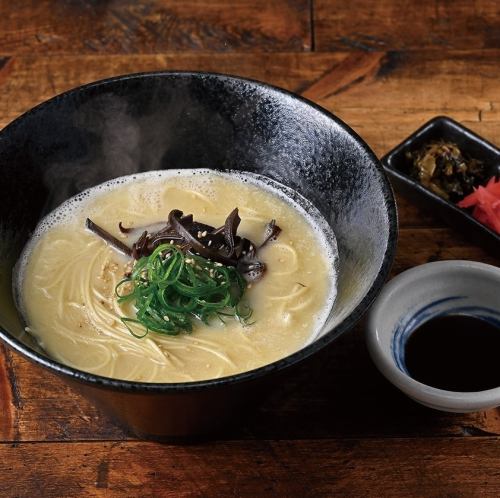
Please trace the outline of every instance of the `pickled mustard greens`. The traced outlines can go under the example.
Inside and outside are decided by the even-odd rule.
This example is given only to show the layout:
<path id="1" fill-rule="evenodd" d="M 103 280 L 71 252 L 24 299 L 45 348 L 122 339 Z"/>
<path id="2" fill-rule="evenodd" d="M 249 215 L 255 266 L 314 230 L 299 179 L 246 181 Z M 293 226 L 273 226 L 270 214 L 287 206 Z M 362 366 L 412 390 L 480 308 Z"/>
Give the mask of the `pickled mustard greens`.
<path id="1" fill-rule="evenodd" d="M 455 143 L 442 141 L 428 142 L 418 150 L 406 153 L 411 162 L 410 175 L 436 194 L 447 200 L 457 201 L 473 191 L 474 187 L 486 180 L 486 166 L 482 162 L 463 153 Z"/>

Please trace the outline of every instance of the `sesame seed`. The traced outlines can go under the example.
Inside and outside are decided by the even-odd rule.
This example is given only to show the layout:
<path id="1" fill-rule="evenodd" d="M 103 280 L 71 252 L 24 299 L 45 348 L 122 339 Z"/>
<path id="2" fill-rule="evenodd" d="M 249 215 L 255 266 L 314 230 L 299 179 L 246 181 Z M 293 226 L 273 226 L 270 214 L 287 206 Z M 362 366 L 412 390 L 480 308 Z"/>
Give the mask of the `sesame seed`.
<path id="1" fill-rule="evenodd" d="M 201 237 L 206 237 L 207 233 L 207 231 L 203 231 L 201 235 L 203 236 Z"/>
<path id="2" fill-rule="evenodd" d="M 212 240 L 209 240 L 207 245 L 210 246 L 211 246 L 212 242 Z"/>

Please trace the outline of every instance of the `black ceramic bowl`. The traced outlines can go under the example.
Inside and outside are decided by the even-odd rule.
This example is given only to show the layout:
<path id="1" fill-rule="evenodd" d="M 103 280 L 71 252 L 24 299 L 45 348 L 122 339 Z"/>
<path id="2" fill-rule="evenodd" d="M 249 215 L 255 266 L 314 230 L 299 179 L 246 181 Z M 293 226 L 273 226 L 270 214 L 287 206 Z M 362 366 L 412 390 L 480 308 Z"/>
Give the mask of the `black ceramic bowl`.
<path id="1" fill-rule="evenodd" d="M 0 133 L 1 198 L 3 207 L 0 211 L 2 295 L 0 302 L 0 335 L 13 349 L 71 384 L 135 434 L 154 438 L 193 435 L 212 430 L 236 417 L 235 411 L 251 402 L 253 394 L 272 384 L 276 374 L 309 357 L 352 327 L 375 298 L 386 278 L 394 256 L 397 233 L 397 221 L 393 194 L 379 162 L 364 142 L 340 120 L 311 103 L 285 91 L 257 82 L 216 74 L 163 72 L 123 76 L 83 86 L 58 96 L 36 107 L 13 122 Z M 294 189 L 313 202 L 333 228 L 339 247 L 340 266 L 337 299 L 333 316 L 324 334 L 313 343 L 294 354 L 274 363 L 252 371 L 220 379 L 180 384 L 159 384 L 130 382 L 101 377 L 67 367 L 45 356 L 23 331 L 23 324 L 15 308 L 11 291 L 11 275 L 13 264 L 41 216 L 72 195 L 111 178 L 146 170 L 194 167 L 251 171 L 268 176 Z"/>

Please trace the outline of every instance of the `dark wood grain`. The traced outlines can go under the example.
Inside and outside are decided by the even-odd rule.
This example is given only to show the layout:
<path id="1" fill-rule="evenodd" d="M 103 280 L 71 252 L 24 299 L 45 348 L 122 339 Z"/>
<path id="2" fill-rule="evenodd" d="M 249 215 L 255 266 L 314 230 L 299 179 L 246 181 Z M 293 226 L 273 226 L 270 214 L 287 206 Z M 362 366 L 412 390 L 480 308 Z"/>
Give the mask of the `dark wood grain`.
<path id="1" fill-rule="evenodd" d="M 21 0 L 14 2 L 0 2 L 0 54 L 61 54 L 104 53 L 108 54 L 127 53 L 158 53 L 172 50 L 195 51 L 229 51 L 262 50 L 267 51 L 286 50 L 303 51 L 311 48 L 310 0 L 279 0 L 270 2 L 265 0 L 212 0 L 208 2 L 203 0 L 133 0 L 111 1 L 81 0 L 61 1 L 39 0 L 35 1 Z"/>
<path id="2" fill-rule="evenodd" d="M 276 440 L 215 442 L 186 447 L 137 442 L 121 443 L 53 443 L 0 445 L 0 472 L 18 477 L 8 484 L 0 479 L 0 493 L 4 496 L 31 497 L 35 496 L 56 497 L 146 496 L 179 497 L 249 497 L 262 496 L 297 497 L 360 497 L 406 497 L 439 496 L 468 497 L 474 496 L 493 497 L 500 495 L 500 471 L 499 438 L 474 438 L 460 439 L 437 438 L 425 440 L 390 439 L 346 440 Z"/>
<path id="3" fill-rule="evenodd" d="M 130 72 L 179 69 L 229 72 L 258 79 L 301 93 L 339 116 L 352 126 L 369 144 L 380 157 L 387 152 L 426 121 L 439 114 L 445 114 L 461 122 L 494 143 L 500 144 L 500 87 L 497 83 L 500 78 L 500 50 L 485 51 L 416 51 L 402 56 L 339 52 L 333 53 L 267 54 L 174 54 L 139 56 L 63 56 L 59 57 L 33 56 L 16 56 L 7 59 L 0 71 L 0 126 L 4 125 L 35 104 L 67 89 L 94 80 Z"/>
<path id="4" fill-rule="evenodd" d="M 18 414 L 21 406 L 18 387 L 15 378 L 15 373 L 11 355 L 4 345 L 0 345 L 0 438 L 2 441 L 9 440 L 15 440 L 19 437 L 18 430 Z"/>
<path id="5" fill-rule="evenodd" d="M 334 112 L 349 123 L 381 156 L 431 118 L 443 114 L 453 117 L 494 143 L 500 144 L 500 88 L 496 83 L 500 73 L 500 50 L 479 51 L 439 51 L 425 50 L 402 53 L 386 53 L 382 58 L 379 54 L 367 53 L 361 56 L 354 54 L 346 55 L 344 61 L 333 61 L 323 75 L 302 91 L 308 97 Z M 343 79 L 343 86 L 337 89 L 333 82 Z M 378 66 L 373 67 L 373 61 L 378 61 Z M 321 57 L 318 53 L 313 57 Z M 351 63 L 346 65 L 345 60 Z"/>
<path id="6" fill-rule="evenodd" d="M 425 263 L 439 260 L 454 259 L 462 259 L 480 261 L 498 266 L 500 265 L 500 261 L 499 257 L 487 252 L 470 240 L 449 228 L 436 228 L 424 229 L 402 228 L 400 231 L 396 258 L 393 269 L 393 273 L 398 273 L 414 266 Z"/>
<path id="7" fill-rule="evenodd" d="M 344 50 L 348 49 L 370 51 L 404 50 L 430 48 L 440 51 L 444 49 L 496 48 L 500 47 L 500 4 L 495 0 L 477 0 L 473 2 L 466 0 L 443 1 L 427 0 L 414 1 L 410 0 L 379 0 L 375 1 L 353 0 L 346 2 L 327 0 L 315 0 L 314 22 L 315 28 L 315 46 L 317 50 Z"/>

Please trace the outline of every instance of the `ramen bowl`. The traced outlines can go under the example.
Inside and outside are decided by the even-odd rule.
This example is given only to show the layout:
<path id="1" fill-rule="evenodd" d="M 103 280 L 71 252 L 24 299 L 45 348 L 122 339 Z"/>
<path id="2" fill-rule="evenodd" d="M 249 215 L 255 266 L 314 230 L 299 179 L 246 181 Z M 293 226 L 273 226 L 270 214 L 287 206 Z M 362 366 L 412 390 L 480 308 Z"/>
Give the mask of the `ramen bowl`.
<path id="1" fill-rule="evenodd" d="M 4 208 L 0 211 L 2 292 L 0 302 L 0 336 L 6 344 L 38 366 L 66 381 L 128 430 L 138 436 L 158 439 L 191 436 L 216 430 L 260 399 L 264 390 L 273 386 L 278 375 L 288 375 L 292 367 L 312 356 L 351 328 L 368 308 L 385 281 L 394 256 L 397 233 L 397 217 L 392 191 L 379 162 L 365 143 L 342 121 L 314 104 L 291 93 L 259 82 L 217 74 L 170 72 L 159 72 L 121 76 L 80 87 L 59 95 L 27 112 L 0 132 L 0 163 L 3 175 L 0 188 Z M 337 298 L 325 324 L 315 339 L 293 354 L 257 369 L 222 378 L 187 383 L 157 383 L 135 382 L 103 377 L 69 367 L 47 356 L 27 333 L 12 294 L 12 270 L 23 247 L 40 219 L 68 198 L 88 188 L 117 177 L 152 170 L 193 168 L 245 171 L 265 176 L 289 187 L 313 204 L 331 227 L 337 239 L 339 262 L 337 281 Z"/>
<path id="2" fill-rule="evenodd" d="M 369 352 L 376 366 L 389 381 L 413 400 L 427 407 L 446 412 L 466 413 L 485 410 L 500 406 L 500 388 L 463 392 L 441 389 L 422 383 L 411 377 L 406 363 L 405 352 L 406 343 L 416 329 L 429 320 L 448 315 L 463 315 L 480 319 L 498 327 L 500 323 L 500 307 L 498 297 L 498 288 L 500 284 L 500 268 L 474 261 L 455 260 L 431 262 L 405 271 L 390 281 L 384 288 L 378 297 L 369 314 L 366 338 Z M 470 364 L 463 367 L 469 374 L 473 369 L 474 360 L 473 348 L 470 347 Z M 443 357 L 442 365 L 444 369 L 447 361 Z M 427 358 L 420 358 L 424 363 Z"/>

